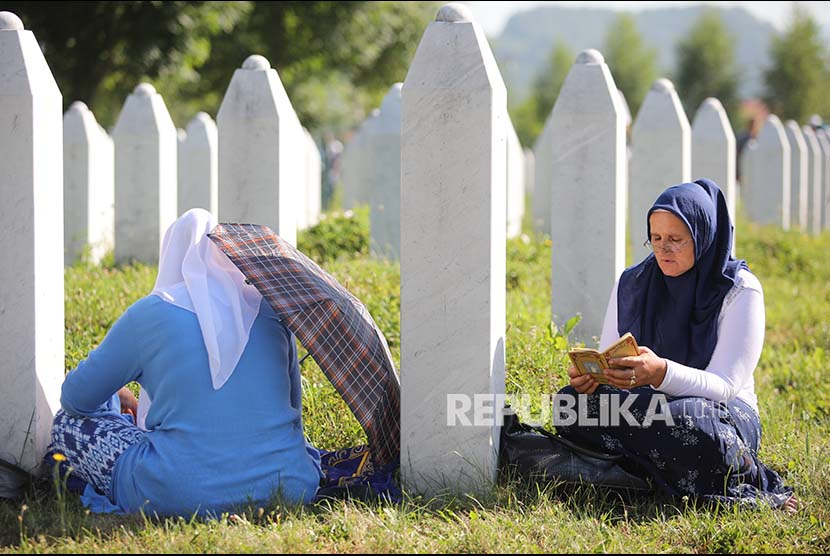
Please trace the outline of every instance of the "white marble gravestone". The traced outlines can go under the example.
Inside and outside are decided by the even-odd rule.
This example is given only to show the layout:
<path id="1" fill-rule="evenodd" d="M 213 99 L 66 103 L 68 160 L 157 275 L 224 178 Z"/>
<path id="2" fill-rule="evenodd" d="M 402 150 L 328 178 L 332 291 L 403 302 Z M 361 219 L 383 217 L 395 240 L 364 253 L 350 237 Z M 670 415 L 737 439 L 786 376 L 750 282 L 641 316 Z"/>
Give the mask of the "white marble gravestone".
<path id="1" fill-rule="evenodd" d="M 263 56 L 251 54 L 234 73 L 217 115 L 217 123 L 219 138 L 219 221 L 261 224 L 267 226 L 284 240 L 296 246 L 297 213 L 304 204 L 300 202 L 300 195 L 304 193 L 304 177 L 306 172 L 305 141 L 299 121 L 277 73 Z"/>
<path id="2" fill-rule="evenodd" d="M 506 118 L 507 132 L 507 215 L 507 238 L 515 238 L 521 234 L 522 221 L 524 216 L 525 166 L 524 154 L 518 137 L 508 115 Z"/>
<path id="3" fill-rule="evenodd" d="M 567 77 L 551 114 L 551 162 L 552 313 L 554 322 L 561 328 L 573 316 L 581 313 L 582 317 L 573 334 L 574 338 L 592 345 L 601 332 L 608 296 L 625 263 L 625 175 L 627 170 L 624 113 L 620 97 L 609 70 L 601 54 L 595 50 L 585 50 L 579 54 Z"/>
<path id="4" fill-rule="evenodd" d="M 53 416 L 60 407 L 60 388 L 64 374 L 63 192 L 62 99 L 61 94 L 33 33 L 24 29 L 22 21 L 12 12 L 0 11 L 0 166 L 3 176 L 0 180 L 0 218 L 6 241 L 4 260 L 0 267 L 0 418 L 0 458 L 34 472 L 39 467 L 49 442 Z"/>
<path id="5" fill-rule="evenodd" d="M 821 207 L 820 202 L 822 191 L 822 171 L 823 165 L 821 148 L 814 130 L 810 125 L 803 125 L 802 131 L 805 143 L 808 161 L 807 168 L 807 187 L 805 196 L 806 210 L 806 219 L 802 226 L 803 230 L 813 234 L 821 233 Z"/>
<path id="6" fill-rule="evenodd" d="M 115 152 L 115 259 L 118 264 L 135 261 L 153 265 L 157 264 L 162 240 L 167 229 L 177 217 L 177 164 L 178 134 L 162 98 L 151 84 L 141 83 L 128 97 L 120 113 L 113 132 Z"/>
<path id="7" fill-rule="evenodd" d="M 482 28 L 472 20 L 466 5 L 450 4 L 443 6 L 424 32 L 402 90 L 401 130 L 401 469 L 407 491 L 431 494 L 447 489 L 456 492 L 487 492 L 496 480 L 500 425 L 494 414 L 505 387 L 505 294 L 506 90 Z"/>
<path id="8" fill-rule="evenodd" d="M 633 262 L 638 263 L 650 253 L 650 249 L 642 244 L 647 238 L 647 213 L 657 198 L 668 186 L 691 181 L 691 131 L 688 121 L 673 84 L 667 79 L 661 78 L 656 80 L 647 94 L 632 125 L 631 153 L 628 189 L 628 220 L 632 248 Z"/>
<path id="9" fill-rule="evenodd" d="M 72 103 L 63 118 L 64 180 L 64 259 L 67 266 L 74 264 L 88 248 L 89 262 L 96 264 L 114 247 L 114 202 L 112 141 L 97 122 L 93 114 L 83 102 L 77 101 Z"/>
<path id="10" fill-rule="evenodd" d="M 784 229 L 789 229 L 790 215 L 790 147 L 782 124 L 776 115 L 769 115 L 755 142 L 756 150 L 748 161 L 752 166 L 748 177 L 742 185 L 742 197 L 748 218 L 755 223 L 766 225 L 776 225 Z"/>
<path id="11" fill-rule="evenodd" d="M 717 184 L 724 194 L 733 224 L 735 224 L 737 195 L 736 188 L 736 139 L 724 108 L 718 99 L 711 97 L 705 99 L 698 109 L 691 127 L 692 148 L 691 165 L 691 179 L 709 178 Z M 733 254 L 735 246 L 733 242 Z"/>
<path id="12" fill-rule="evenodd" d="M 373 125 L 367 127 L 365 131 L 366 151 L 370 154 L 367 167 L 367 179 L 370 210 L 370 250 L 374 256 L 396 260 L 400 258 L 401 192 L 401 95 L 402 83 L 396 83 L 389 90 L 383 100 Z"/>
<path id="13" fill-rule="evenodd" d="M 795 120 L 786 120 L 785 125 L 785 131 L 790 149 L 790 169 L 791 173 L 790 204 L 790 226 L 799 228 L 806 231 L 807 225 L 808 162 L 809 158 L 808 148 L 800 126 Z"/>
<path id="14" fill-rule="evenodd" d="M 178 173 L 179 177 L 178 190 L 178 207 L 177 214 L 180 215 L 193 208 L 201 208 L 207 210 L 216 217 L 218 209 L 218 129 L 212 118 L 206 112 L 198 112 L 187 125 L 186 135 L 179 147 Z"/>

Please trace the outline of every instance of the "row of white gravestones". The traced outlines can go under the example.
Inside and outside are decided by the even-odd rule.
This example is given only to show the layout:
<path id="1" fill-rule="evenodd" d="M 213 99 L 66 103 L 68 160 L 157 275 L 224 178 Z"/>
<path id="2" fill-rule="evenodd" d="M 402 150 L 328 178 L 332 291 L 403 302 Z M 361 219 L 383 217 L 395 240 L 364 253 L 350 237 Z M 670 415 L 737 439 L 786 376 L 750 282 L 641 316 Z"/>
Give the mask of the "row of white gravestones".
<path id="1" fill-rule="evenodd" d="M 673 85 L 668 79 L 657 79 L 648 93 L 632 127 L 630 158 L 624 188 L 628 206 L 628 218 L 633 246 L 633 258 L 636 262 L 646 256 L 649 251 L 642 245 L 647 233 L 645 216 L 648 209 L 659 194 L 668 186 L 702 177 L 713 179 L 724 191 L 731 214 L 734 220 L 736 199 L 735 176 L 735 138 L 723 108 L 717 99 L 709 98 L 703 102 L 697 112 L 691 129 Z M 551 187 L 552 157 L 542 154 L 550 151 L 552 129 L 550 116 L 533 150 L 537 158 L 532 205 L 534 230 L 540 233 L 550 233 Z M 629 118 L 624 98 L 618 90 L 624 121 Z"/>
<path id="2" fill-rule="evenodd" d="M 815 234 L 830 228 L 826 215 L 830 206 L 830 137 L 826 130 L 802 126 L 791 119 L 783 125 L 777 116 L 769 115 L 757 138 L 748 144 L 741 157 L 742 173 L 742 196 L 748 217 L 758 223 L 777 226 L 787 229 L 793 227 Z"/>
<path id="3" fill-rule="evenodd" d="M 2 171 L 0 182 L 0 223 L 5 234 L 6 245 L 0 270 L 0 427 L 0 457 L 30 470 L 37 468 L 49 442 L 52 419 L 58 409 L 64 364 L 63 197 L 62 96 L 33 34 L 23 28 L 21 20 L 11 12 L 0 12 L 0 167 Z"/>
<path id="4" fill-rule="evenodd" d="M 395 260 L 399 258 L 400 248 L 400 101 L 402 84 L 398 83 L 392 86 L 377 110 L 364 122 L 357 133 L 346 146 L 344 154 L 342 187 L 344 208 L 349 209 L 368 202 L 370 209 L 370 248 L 373 255 Z M 525 154 L 509 118 L 504 118 L 507 126 L 506 212 L 507 238 L 513 238 L 520 235 L 525 206 Z"/>
<path id="5" fill-rule="evenodd" d="M 151 264 L 156 262 L 163 233 L 176 216 L 191 208 L 205 208 L 224 221 L 262 222 L 277 229 L 283 223 L 282 236 L 295 243 L 296 231 L 317 223 L 321 209 L 321 161 L 318 147 L 308 132 L 301 128 L 274 70 L 268 69 L 266 60 L 264 69 L 237 70 L 248 76 L 267 75 L 269 79 L 249 80 L 254 86 L 276 82 L 269 91 L 248 90 L 237 80 L 223 105 L 244 102 L 244 96 L 259 97 L 259 110 L 271 111 L 271 137 L 262 130 L 269 124 L 251 117 L 243 110 L 226 109 L 226 132 L 249 144 L 257 142 L 258 133 L 263 133 L 272 146 L 279 145 L 284 152 L 275 157 L 260 148 L 262 157 L 256 165 L 238 142 L 225 141 L 225 164 L 231 167 L 225 174 L 225 207 L 219 204 L 219 131 L 209 115 L 200 112 L 191 120 L 186 132 L 176 132 L 162 98 L 150 84 L 140 84 L 128 98 L 119 116 L 111 142 L 83 103 L 75 103 L 65 115 L 66 243 L 66 265 L 75 262 L 86 244 L 91 248 L 91 258 L 94 263 L 114 244 L 116 262 L 136 260 Z M 279 182 L 287 199 L 278 203 Z"/>

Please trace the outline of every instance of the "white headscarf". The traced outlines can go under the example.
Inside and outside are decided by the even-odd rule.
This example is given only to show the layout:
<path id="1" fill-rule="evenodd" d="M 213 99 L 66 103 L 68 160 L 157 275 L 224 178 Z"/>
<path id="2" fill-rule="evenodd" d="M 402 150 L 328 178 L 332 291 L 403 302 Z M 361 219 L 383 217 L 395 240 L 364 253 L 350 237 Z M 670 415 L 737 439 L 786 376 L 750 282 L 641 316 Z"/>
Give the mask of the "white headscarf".
<path id="1" fill-rule="evenodd" d="M 258 314 L 262 297 L 254 287 L 246 284 L 244 276 L 206 235 L 216 226 L 216 219 L 205 209 L 191 209 L 178 218 L 167 230 L 161 249 L 157 279 L 152 293 L 167 302 L 196 314 L 208 356 L 213 388 L 217 390 L 230 378 L 247 344 L 251 327 Z M 138 423 L 143 429 L 150 399 L 143 390 L 139 399 Z"/>

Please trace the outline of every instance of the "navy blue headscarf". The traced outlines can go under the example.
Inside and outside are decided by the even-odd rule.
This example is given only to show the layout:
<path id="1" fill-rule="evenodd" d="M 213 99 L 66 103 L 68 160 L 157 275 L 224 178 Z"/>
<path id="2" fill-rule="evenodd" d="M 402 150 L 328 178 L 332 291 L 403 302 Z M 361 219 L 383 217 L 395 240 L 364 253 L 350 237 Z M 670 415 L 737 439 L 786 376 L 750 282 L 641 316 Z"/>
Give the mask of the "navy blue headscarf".
<path id="1" fill-rule="evenodd" d="M 713 181 L 701 178 L 693 183 L 685 183 L 670 187 L 659 196 L 647 214 L 647 232 L 650 239 L 650 214 L 659 209 L 666 210 L 681 219 L 688 227 L 694 240 L 695 264 L 688 272 L 676 277 L 663 275 L 652 252 L 642 262 L 625 270 L 618 283 L 618 330 L 621 335 L 631 331 L 639 344 L 650 347 L 657 355 L 688 366 L 703 369 L 708 365 L 717 342 L 717 320 L 724 297 L 733 286 L 739 269 L 748 267 L 745 261 L 732 259 L 733 228 L 723 193 Z"/>

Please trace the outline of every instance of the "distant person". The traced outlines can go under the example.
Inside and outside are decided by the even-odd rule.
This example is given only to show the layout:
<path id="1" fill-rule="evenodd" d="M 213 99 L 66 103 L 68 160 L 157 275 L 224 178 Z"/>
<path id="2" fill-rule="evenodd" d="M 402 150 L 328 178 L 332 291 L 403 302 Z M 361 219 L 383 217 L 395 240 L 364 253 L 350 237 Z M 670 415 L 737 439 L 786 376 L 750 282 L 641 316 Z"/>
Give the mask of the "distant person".
<path id="1" fill-rule="evenodd" d="M 612 368 L 604 372 L 611 385 L 601 385 L 590 375 L 579 375 L 574 367 L 569 368 L 570 384 L 559 393 L 567 396 L 588 395 L 580 399 L 595 419 L 603 402 L 612 409 L 628 406 L 630 413 L 639 418 L 638 427 L 621 418 L 617 426 L 595 422 L 556 426 L 559 433 L 567 439 L 597 450 L 623 455 L 622 467 L 649 478 L 666 493 L 713 501 L 763 503 L 793 511 L 799 504 L 780 476 L 757 459 L 762 434 L 753 374 L 762 352 L 765 326 L 764 298 L 761 284 L 744 262 L 731 257 L 733 230 L 723 193 L 713 181 L 703 179 L 670 187 L 659 196 L 647 215 L 647 243 L 653 251 L 642 262 L 624 271 L 611 292 L 599 347 L 603 350 L 629 331 L 639 344 L 640 356 L 611 359 Z M 644 428 L 645 416 L 661 402 L 671 420 L 655 419 Z"/>
<path id="2" fill-rule="evenodd" d="M 754 116 L 747 119 L 745 127 L 738 135 L 736 138 L 736 178 L 739 182 L 741 178 L 741 157 L 744 150 L 749 142 L 757 137 L 760 130 L 759 120 Z"/>
<path id="3" fill-rule="evenodd" d="M 99 346 L 66 377 L 62 387 L 61 408 L 54 420 L 50 452 L 63 454 L 75 474 L 122 511 L 164 515 L 219 514 L 245 504 L 263 505 L 274 500 L 290 503 L 306 503 L 314 500 L 322 476 L 319 452 L 306 443 L 303 432 L 300 376 L 294 338 L 253 286 L 206 235 L 216 224 L 209 212 L 196 208 L 185 213 L 167 229 L 161 251 L 157 279 L 152 293 L 136 302 L 117 320 Z M 136 380 L 152 401 L 142 430 L 121 412 L 136 416 L 137 400 L 124 385 Z"/>

